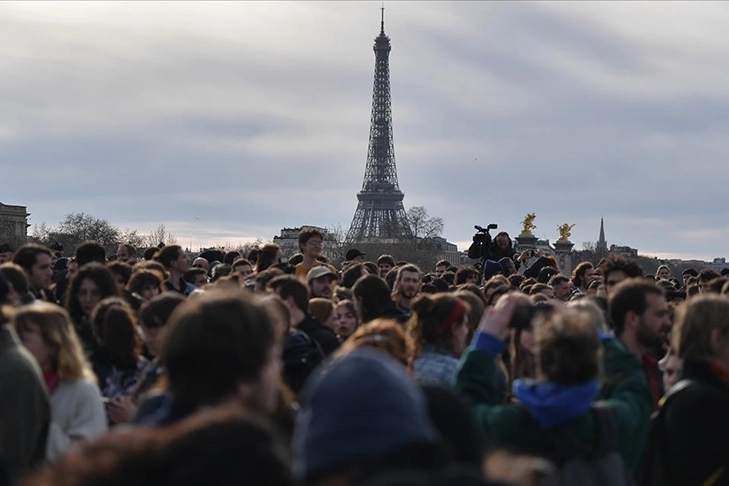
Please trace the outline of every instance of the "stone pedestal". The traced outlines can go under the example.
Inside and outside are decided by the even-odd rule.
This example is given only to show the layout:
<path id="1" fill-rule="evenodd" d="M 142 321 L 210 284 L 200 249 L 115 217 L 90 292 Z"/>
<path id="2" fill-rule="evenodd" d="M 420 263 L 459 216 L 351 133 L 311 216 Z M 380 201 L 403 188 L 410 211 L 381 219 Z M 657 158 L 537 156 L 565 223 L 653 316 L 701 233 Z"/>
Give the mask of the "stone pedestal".
<path id="1" fill-rule="evenodd" d="M 570 276 L 572 271 L 573 265 L 572 257 L 573 253 L 572 251 L 574 244 L 568 240 L 557 240 L 554 245 L 561 273 L 567 276 Z"/>
<path id="2" fill-rule="evenodd" d="M 535 249 L 538 238 L 533 235 L 521 234 L 515 237 L 515 238 L 518 243 L 520 252 L 526 249 Z"/>

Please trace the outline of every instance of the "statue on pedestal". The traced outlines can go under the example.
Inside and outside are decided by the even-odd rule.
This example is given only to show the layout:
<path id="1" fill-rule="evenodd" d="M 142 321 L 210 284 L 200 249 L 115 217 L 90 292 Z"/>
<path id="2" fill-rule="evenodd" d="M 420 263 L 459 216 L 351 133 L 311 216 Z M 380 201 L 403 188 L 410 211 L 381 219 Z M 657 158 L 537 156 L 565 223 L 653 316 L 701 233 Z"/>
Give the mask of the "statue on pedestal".
<path id="1" fill-rule="evenodd" d="M 560 236 L 558 240 L 559 241 L 569 241 L 571 234 L 570 230 L 576 225 L 574 224 L 570 225 L 566 223 L 559 226 L 558 225 L 558 229 Z"/>
<path id="2" fill-rule="evenodd" d="M 532 230 L 536 229 L 537 225 L 532 224 L 536 217 L 535 213 L 528 213 L 525 217 L 521 224 L 523 225 L 521 234 L 531 236 L 533 235 Z"/>

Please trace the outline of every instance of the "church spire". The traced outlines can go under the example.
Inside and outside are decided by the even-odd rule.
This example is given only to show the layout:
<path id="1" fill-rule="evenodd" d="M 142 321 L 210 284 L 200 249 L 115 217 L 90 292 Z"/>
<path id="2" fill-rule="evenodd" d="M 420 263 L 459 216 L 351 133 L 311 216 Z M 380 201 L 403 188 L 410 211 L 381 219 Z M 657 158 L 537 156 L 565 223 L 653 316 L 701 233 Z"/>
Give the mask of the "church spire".
<path id="1" fill-rule="evenodd" d="M 599 252 L 607 252 L 607 243 L 605 238 L 604 225 L 604 221 L 601 217 L 600 231 L 599 235 L 599 239 L 597 243 L 596 250 Z"/>

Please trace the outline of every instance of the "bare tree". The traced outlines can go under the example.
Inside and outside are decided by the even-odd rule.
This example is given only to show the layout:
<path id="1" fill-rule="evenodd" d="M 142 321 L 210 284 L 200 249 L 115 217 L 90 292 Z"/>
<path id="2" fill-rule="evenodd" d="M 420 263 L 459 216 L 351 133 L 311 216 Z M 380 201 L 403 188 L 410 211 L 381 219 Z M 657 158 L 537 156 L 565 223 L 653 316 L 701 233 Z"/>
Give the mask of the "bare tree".
<path id="1" fill-rule="evenodd" d="M 49 232 L 49 239 L 61 243 L 67 252 L 72 251 L 79 244 L 85 241 L 96 241 L 107 249 L 108 252 L 114 250 L 119 243 L 120 235 L 120 231 L 106 220 L 101 218 L 97 218 L 88 214 L 83 213 L 70 213 L 66 215 L 63 221 L 59 224 L 58 228 Z"/>
<path id="2" fill-rule="evenodd" d="M 163 223 L 161 223 L 145 237 L 143 239 L 143 246 L 152 247 L 156 246 L 161 243 L 168 245 L 176 244 L 177 240 L 175 236 L 171 234 Z"/>
<path id="3" fill-rule="evenodd" d="M 442 218 L 438 217 L 430 217 L 427 212 L 426 208 L 423 206 L 416 206 L 407 210 L 407 218 L 416 240 L 418 238 L 422 239 L 439 237 L 442 233 L 444 228 L 444 223 Z"/>

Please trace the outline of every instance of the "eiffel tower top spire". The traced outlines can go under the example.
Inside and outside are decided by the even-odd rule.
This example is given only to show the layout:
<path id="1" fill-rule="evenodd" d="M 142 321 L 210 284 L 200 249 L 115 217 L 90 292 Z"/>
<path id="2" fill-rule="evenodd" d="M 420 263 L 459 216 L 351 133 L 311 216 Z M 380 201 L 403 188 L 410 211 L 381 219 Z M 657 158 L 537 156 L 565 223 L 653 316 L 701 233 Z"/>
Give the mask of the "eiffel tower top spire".
<path id="1" fill-rule="evenodd" d="M 384 2 L 382 2 L 381 13 L 381 30 L 380 35 L 383 36 L 385 35 L 384 30 L 384 13 L 385 9 L 384 6 Z"/>

